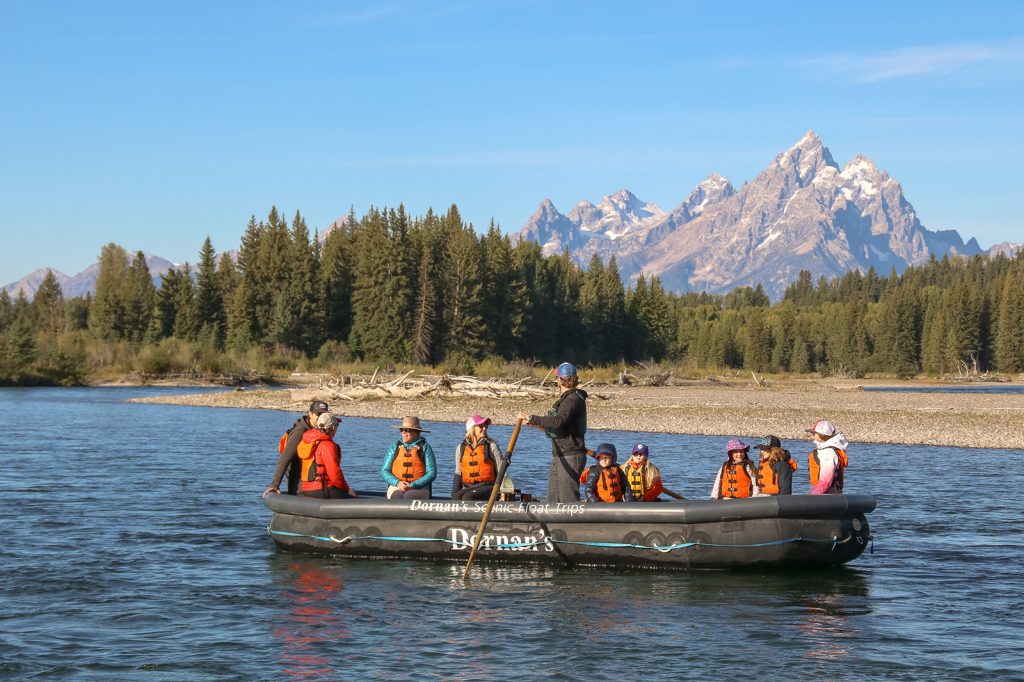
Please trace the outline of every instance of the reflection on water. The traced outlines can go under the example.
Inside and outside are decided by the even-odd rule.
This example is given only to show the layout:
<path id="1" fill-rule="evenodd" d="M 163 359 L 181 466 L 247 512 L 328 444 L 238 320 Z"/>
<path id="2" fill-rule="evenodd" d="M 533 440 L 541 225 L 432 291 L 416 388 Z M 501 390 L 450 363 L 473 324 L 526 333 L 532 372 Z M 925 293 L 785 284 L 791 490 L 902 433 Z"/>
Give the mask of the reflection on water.
<path id="1" fill-rule="evenodd" d="M 511 675 L 532 679 L 721 678 L 723 652 L 742 651 L 743 677 L 809 679 L 1003 679 L 1024 677 L 1024 592 L 1019 588 L 1023 526 L 1016 492 L 1024 488 L 1020 451 L 859 444 L 851 433 L 849 491 L 877 494 L 878 510 L 869 516 L 876 547 L 845 568 L 827 570 L 662 572 L 603 568 L 556 569 L 549 566 L 474 564 L 464 584 L 462 563 L 347 560 L 279 552 L 265 532 L 269 514 L 258 498 L 277 459 L 276 441 L 294 416 L 275 412 L 126 404 L 123 399 L 157 389 L 22 389 L 0 392 L 5 433 L 0 442 L 0 527 L 4 528 L 0 577 L 0 679 L 84 677 L 121 680 L 147 673 L 158 679 L 274 679 L 284 677 L 340 679 L 490 679 Z M 722 455 L 723 438 L 595 430 L 592 437 L 624 447 L 643 439 L 670 487 L 691 498 L 705 498 Z M 378 469 L 386 446 L 394 436 L 391 420 L 349 418 L 339 432 L 347 477 L 356 488 L 381 489 Z M 522 435 L 513 462 L 516 484 L 533 492 L 543 489 L 551 450 L 542 433 Z M 431 423 L 440 476 L 450 475 L 462 424 Z M 39 418 L 57 408 L 60 429 Z M 498 426 L 494 432 L 503 444 L 512 429 Z M 803 443 L 785 442 L 792 452 L 805 452 Z"/>
<path id="2" fill-rule="evenodd" d="M 316 563 L 290 563 L 285 574 L 286 586 L 280 593 L 280 598 L 289 605 L 281 622 L 273 625 L 272 633 L 282 644 L 282 672 L 293 677 L 316 677 L 331 676 L 337 673 L 331 658 L 316 652 L 316 644 L 340 642 L 349 638 L 350 634 L 345 617 L 336 611 L 334 605 L 341 596 L 344 585 L 339 572 Z"/>

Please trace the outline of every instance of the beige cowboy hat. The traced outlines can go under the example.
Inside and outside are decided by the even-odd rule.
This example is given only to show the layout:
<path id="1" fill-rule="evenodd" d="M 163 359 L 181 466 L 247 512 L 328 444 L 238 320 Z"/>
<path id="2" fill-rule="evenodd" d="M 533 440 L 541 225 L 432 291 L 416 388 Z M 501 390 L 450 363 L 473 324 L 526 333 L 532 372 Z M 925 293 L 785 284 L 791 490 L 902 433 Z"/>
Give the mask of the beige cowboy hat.
<path id="1" fill-rule="evenodd" d="M 404 416 L 401 425 L 393 425 L 393 427 L 402 430 L 414 430 L 420 432 L 430 432 L 430 431 L 421 427 L 419 418 L 414 416 Z"/>

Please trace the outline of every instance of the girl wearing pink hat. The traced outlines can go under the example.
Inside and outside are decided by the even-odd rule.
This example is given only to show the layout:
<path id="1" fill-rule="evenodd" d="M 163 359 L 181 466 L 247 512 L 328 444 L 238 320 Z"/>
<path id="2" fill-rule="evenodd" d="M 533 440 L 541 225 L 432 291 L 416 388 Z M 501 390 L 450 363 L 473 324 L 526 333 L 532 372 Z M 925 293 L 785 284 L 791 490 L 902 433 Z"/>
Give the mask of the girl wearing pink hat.
<path id="1" fill-rule="evenodd" d="M 495 441 L 488 436 L 487 431 L 492 420 L 474 414 L 466 421 L 466 436 L 456 448 L 455 455 L 455 472 L 452 491 L 452 499 L 481 500 L 489 499 L 494 486 L 501 457 L 500 449 Z"/>
<path id="2" fill-rule="evenodd" d="M 727 459 L 719 470 L 715 480 L 711 494 L 711 499 L 746 498 L 758 494 L 757 473 L 753 463 L 748 457 L 749 446 L 737 438 L 728 440 L 727 447 Z"/>

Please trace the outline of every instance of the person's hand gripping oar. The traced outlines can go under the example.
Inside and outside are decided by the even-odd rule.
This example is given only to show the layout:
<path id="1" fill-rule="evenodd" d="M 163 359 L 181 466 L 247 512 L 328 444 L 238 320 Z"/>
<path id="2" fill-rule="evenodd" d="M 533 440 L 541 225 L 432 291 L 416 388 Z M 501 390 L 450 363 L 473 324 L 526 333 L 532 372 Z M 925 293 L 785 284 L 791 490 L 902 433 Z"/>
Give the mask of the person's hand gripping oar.
<path id="1" fill-rule="evenodd" d="M 518 418 L 507 446 L 505 454 L 500 464 L 484 514 L 474 540 L 473 546 L 462 577 L 463 582 L 467 579 L 469 570 L 479 546 L 487 523 L 498 494 L 500 486 L 505 477 L 523 420 Z"/>

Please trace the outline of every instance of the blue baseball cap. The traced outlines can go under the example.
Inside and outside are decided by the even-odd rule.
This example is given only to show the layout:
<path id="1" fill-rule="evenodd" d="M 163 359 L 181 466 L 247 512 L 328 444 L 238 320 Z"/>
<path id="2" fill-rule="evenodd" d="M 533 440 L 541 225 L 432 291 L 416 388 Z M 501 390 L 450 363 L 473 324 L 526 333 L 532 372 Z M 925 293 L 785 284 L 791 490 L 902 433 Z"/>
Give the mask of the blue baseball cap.
<path id="1" fill-rule="evenodd" d="M 632 450 L 632 454 L 635 454 L 639 453 L 645 456 L 649 456 L 649 449 L 647 445 L 643 443 L 637 443 Z"/>
<path id="2" fill-rule="evenodd" d="M 558 377 L 565 379 L 577 376 L 577 368 L 572 364 L 568 362 L 564 362 L 555 370 Z"/>

